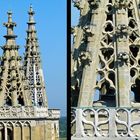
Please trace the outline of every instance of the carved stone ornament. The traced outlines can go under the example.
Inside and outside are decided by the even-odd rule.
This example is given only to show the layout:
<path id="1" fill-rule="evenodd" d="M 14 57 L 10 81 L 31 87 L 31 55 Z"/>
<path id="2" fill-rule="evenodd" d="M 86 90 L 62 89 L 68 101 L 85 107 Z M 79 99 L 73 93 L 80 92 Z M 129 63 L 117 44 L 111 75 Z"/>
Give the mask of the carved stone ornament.
<path id="1" fill-rule="evenodd" d="M 86 0 L 72 0 L 74 4 L 74 6 L 78 8 L 79 10 L 83 9 L 86 2 Z"/>
<path id="2" fill-rule="evenodd" d="M 117 8 L 121 8 L 119 7 L 124 8 L 128 8 L 128 7 L 130 0 L 115 0 L 115 7 Z"/>
<path id="3" fill-rule="evenodd" d="M 76 33 L 77 38 L 74 43 L 72 55 L 77 54 L 77 57 L 72 57 L 72 75 L 73 81 L 71 85 L 73 88 L 71 91 L 71 99 L 72 103 L 71 114 L 72 117 L 71 122 L 71 135 L 72 140 L 89 140 L 93 139 L 98 140 L 132 140 L 140 138 L 140 68 L 140 28 L 139 23 L 140 19 L 139 0 L 88 0 L 89 7 L 84 6 L 83 11 L 89 11 L 84 15 L 80 15 L 78 27 L 82 27 L 81 32 Z"/>

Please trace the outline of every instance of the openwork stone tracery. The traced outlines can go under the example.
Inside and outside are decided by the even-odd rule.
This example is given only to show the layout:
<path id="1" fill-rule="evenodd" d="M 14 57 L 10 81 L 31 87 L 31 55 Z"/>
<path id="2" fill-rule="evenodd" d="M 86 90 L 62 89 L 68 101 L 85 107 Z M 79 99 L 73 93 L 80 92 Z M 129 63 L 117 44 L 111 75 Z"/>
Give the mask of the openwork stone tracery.
<path id="1" fill-rule="evenodd" d="M 25 70 L 25 74 L 27 77 L 29 81 L 29 84 L 31 88 L 32 103 L 37 106 L 46 106 L 47 108 L 47 100 L 45 88 L 44 79 L 42 70 L 41 65 L 41 61 L 40 57 L 38 41 L 36 33 L 35 24 L 36 24 L 34 20 L 33 16 L 35 13 L 31 7 L 28 13 L 29 14 L 29 18 L 27 34 L 26 43 L 25 59 L 24 64 Z"/>
<path id="2" fill-rule="evenodd" d="M 71 83 L 71 93 L 72 107 L 79 107 L 72 109 L 72 138 L 88 138 L 93 137 L 98 139 L 98 137 L 106 137 L 114 139 L 116 137 L 126 137 L 124 138 L 133 137 L 140 137 L 139 131 L 140 127 L 139 122 L 140 94 L 140 68 L 139 70 L 140 62 L 140 30 L 139 23 L 140 17 L 139 4 L 139 0 L 114 0 L 98 1 L 91 0 L 87 1 L 79 1 L 83 8 L 80 8 L 80 18 L 78 26 L 73 30 L 74 34 L 74 43 L 72 48 Z M 88 54 L 89 61 L 83 62 L 79 55 L 74 55 L 83 53 Z M 85 107 L 89 109 L 87 109 L 79 108 L 81 107 Z M 98 93 L 98 99 L 96 98 Z M 78 125 L 81 128 L 77 128 Z M 81 67 L 79 67 L 79 63 Z"/>

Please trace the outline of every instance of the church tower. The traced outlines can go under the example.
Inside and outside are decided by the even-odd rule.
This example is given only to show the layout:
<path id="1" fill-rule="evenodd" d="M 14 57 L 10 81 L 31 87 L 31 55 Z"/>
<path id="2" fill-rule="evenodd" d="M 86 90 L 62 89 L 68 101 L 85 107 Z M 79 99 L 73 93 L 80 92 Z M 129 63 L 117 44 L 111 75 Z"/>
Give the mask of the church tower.
<path id="1" fill-rule="evenodd" d="M 59 123 L 60 111 L 57 109 L 48 109 L 48 105 L 47 100 L 44 83 L 43 75 L 41 67 L 37 41 L 35 28 L 34 26 L 35 22 L 33 20 L 33 16 L 34 12 L 30 6 L 29 17 L 27 36 L 27 42 L 25 56 L 25 60 L 24 66 L 21 62 L 22 58 L 18 55 L 18 51 L 19 47 L 16 43 L 16 35 L 14 35 L 14 28 L 16 25 L 16 23 L 12 21 L 12 13 L 10 10 L 8 13 L 8 22 L 3 24 L 7 29 L 7 33 L 4 37 L 6 38 L 6 43 L 2 46 L 3 52 L 1 59 L 0 68 L 0 127 L 0 140 L 59 140 Z"/>
<path id="2" fill-rule="evenodd" d="M 140 0 L 77 0 L 79 1 L 74 0 L 74 6 L 80 10 L 80 18 L 78 26 L 72 27 L 73 39 L 73 44 L 71 56 L 71 98 L 72 112 L 72 118 L 71 127 L 72 139 L 78 140 L 85 139 L 87 140 L 92 138 L 99 140 L 136 139 L 140 136 L 140 119 L 139 115 L 140 111 L 140 50 Z"/>

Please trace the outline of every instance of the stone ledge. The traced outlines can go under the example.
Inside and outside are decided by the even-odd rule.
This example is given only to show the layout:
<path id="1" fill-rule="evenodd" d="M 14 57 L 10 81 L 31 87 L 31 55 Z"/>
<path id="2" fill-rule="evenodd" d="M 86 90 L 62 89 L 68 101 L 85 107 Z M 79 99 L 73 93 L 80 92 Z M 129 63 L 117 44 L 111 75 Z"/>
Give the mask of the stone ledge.
<path id="1" fill-rule="evenodd" d="M 140 108 L 101 108 L 97 109 L 93 108 L 81 108 L 75 109 L 77 108 L 72 108 L 71 117 L 71 133 L 72 137 L 77 138 L 94 138 L 99 137 L 103 139 L 114 138 L 118 137 L 119 138 L 126 138 L 124 137 L 132 138 L 136 140 L 139 138 L 140 140 Z"/>
<path id="2" fill-rule="evenodd" d="M 82 137 L 76 138 L 78 137 L 72 137 L 71 140 L 140 140 L 140 138 L 135 138 L 137 137 L 132 138 L 128 137 L 97 137 L 99 138 L 95 137 L 86 137 L 80 138 Z"/>
<path id="3" fill-rule="evenodd" d="M 0 119 L 5 119 L 9 118 L 7 119 L 11 118 L 9 119 L 20 118 L 41 118 L 56 119 L 60 118 L 60 110 L 56 109 L 49 109 L 46 107 L 28 106 L 24 106 L 16 107 L 16 106 L 11 107 L 7 106 L 9 107 L 0 107 Z"/>

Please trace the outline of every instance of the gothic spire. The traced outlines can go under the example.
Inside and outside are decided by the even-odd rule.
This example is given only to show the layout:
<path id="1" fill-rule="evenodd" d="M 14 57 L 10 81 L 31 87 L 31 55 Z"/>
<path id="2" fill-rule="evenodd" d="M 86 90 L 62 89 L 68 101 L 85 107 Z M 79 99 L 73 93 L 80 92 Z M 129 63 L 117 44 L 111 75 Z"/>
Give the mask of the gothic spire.
<path id="1" fill-rule="evenodd" d="M 15 25 L 17 24 L 12 21 L 12 12 L 10 11 L 6 14 L 8 14 L 8 22 L 6 23 L 4 23 L 4 25 L 7 29 L 7 35 L 3 36 L 6 38 L 6 44 L 2 47 L 3 51 L 3 56 L 2 54 L 1 60 L 0 85 L 0 106 L 18 106 L 31 105 L 29 99 L 30 99 L 28 87 L 26 83 L 26 80 L 20 63 L 21 59 L 21 58 L 18 54 L 18 50 L 19 46 L 17 44 L 16 46 L 15 38 L 18 36 L 14 35 L 13 29 Z"/>
<path id="2" fill-rule="evenodd" d="M 31 86 L 32 96 L 32 103 L 37 106 L 48 106 L 47 103 L 47 99 L 46 95 L 45 86 L 43 75 L 43 73 L 40 60 L 39 49 L 37 38 L 35 27 L 35 23 L 33 15 L 36 13 L 34 12 L 32 7 L 31 5 L 28 13 L 29 15 L 29 21 L 27 22 L 28 26 L 26 42 L 26 44 L 25 49 L 26 47 L 25 53 L 24 64 L 26 77 L 28 78 L 30 86 Z"/>

